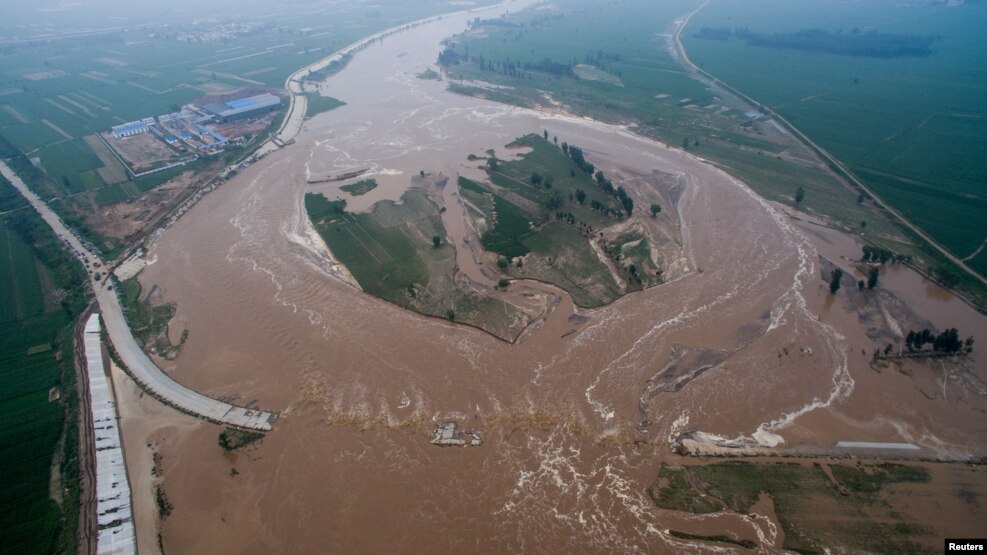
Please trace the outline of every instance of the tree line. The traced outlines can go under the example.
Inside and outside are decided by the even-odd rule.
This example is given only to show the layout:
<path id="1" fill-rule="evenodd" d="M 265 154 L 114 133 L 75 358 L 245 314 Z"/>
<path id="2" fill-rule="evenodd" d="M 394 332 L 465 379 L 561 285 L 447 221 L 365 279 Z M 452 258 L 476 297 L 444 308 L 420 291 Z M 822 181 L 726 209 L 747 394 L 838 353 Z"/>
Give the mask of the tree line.
<path id="1" fill-rule="evenodd" d="M 562 152 L 567 156 L 585 173 L 592 175 L 597 184 L 605 194 L 614 198 L 619 202 L 628 216 L 632 213 L 634 203 L 622 186 L 614 187 L 612 181 L 607 178 L 602 170 L 596 170 L 595 166 L 585 159 L 582 148 L 562 142 Z M 597 200 L 593 200 L 590 208 L 609 214 L 615 211 Z"/>
<path id="2" fill-rule="evenodd" d="M 907 349 L 911 352 L 922 350 L 925 345 L 931 345 L 933 352 L 939 353 L 954 354 L 961 351 L 968 353 L 972 351 L 974 340 L 972 336 L 968 337 L 965 341 L 961 340 L 957 328 L 949 328 L 935 336 L 929 329 L 925 329 L 918 331 L 911 331 L 907 334 L 905 344 Z"/>

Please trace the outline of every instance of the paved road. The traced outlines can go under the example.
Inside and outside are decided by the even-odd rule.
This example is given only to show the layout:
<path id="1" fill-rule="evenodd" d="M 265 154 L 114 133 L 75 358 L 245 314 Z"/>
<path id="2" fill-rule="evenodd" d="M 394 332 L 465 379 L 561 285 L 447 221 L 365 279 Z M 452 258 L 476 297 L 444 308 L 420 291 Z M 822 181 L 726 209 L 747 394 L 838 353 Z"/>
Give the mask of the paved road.
<path id="1" fill-rule="evenodd" d="M 693 16 L 709 4 L 709 0 L 706 0 L 703 4 L 677 22 L 673 37 L 675 48 L 683 64 L 688 69 L 715 83 L 746 102 L 754 109 L 761 107 L 769 115 L 780 123 L 791 135 L 804 144 L 832 166 L 836 168 L 841 176 L 871 196 L 873 201 L 888 212 L 901 224 L 908 228 L 969 275 L 987 286 L 987 279 L 966 265 L 964 261 L 949 251 L 893 207 L 888 204 L 864 183 L 841 161 L 812 140 L 777 112 L 742 93 L 694 64 L 689 57 L 681 41 L 681 35 Z"/>
<path id="2" fill-rule="evenodd" d="M 277 416 L 269 412 L 251 410 L 219 401 L 194 391 L 174 381 L 157 366 L 138 345 L 126 323 L 116 292 L 109 281 L 97 282 L 93 279 L 92 283 L 108 334 L 122 361 L 136 381 L 147 391 L 180 410 L 215 422 L 245 428 L 265 431 L 270 430 Z M 88 269 L 98 266 L 105 272 L 105 265 L 98 255 L 91 251 L 61 220 L 4 162 L 0 160 L 0 173 L 13 184 L 38 212 L 59 237 L 63 239 Z"/>

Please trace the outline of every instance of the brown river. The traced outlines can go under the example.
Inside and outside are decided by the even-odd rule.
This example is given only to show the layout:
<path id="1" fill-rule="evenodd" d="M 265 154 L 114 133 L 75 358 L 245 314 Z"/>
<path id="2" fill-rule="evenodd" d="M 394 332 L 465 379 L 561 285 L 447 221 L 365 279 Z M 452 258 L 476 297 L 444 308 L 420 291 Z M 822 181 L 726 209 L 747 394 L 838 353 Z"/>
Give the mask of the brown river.
<path id="1" fill-rule="evenodd" d="M 167 553 L 240 552 L 488 552 L 651 552 L 720 550 L 672 538 L 667 532 L 671 516 L 655 508 L 646 491 L 677 436 L 686 431 L 721 447 L 825 450 L 839 441 L 911 442 L 929 456 L 982 455 L 987 422 L 977 396 L 940 375 L 931 395 L 903 373 L 870 369 L 874 344 L 853 307 L 831 298 L 820 274 L 820 253 L 832 260 L 857 254 L 852 240 L 823 228 L 817 234 L 701 158 L 641 138 L 625 128 L 552 113 L 542 113 L 448 93 L 446 83 L 416 78 L 438 57 L 441 39 L 463 31 L 472 14 L 452 16 L 399 33 L 361 52 L 323 87 L 347 105 L 309 120 L 293 145 L 274 152 L 206 197 L 158 240 L 141 281 L 178 306 L 175 324 L 190 330 L 182 355 L 164 366 L 175 379 L 209 395 L 281 412 L 279 421 L 257 449 L 223 456 L 216 446 L 217 427 L 208 425 L 170 439 L 164 453 L 164 487 L 176 509 L 161 527 Z M 670 218 L 681 221 L 679 273 L 676 279 L 594 310 L 578 309 L 564 294 L 549 318 L 512 346 L 478 330 L 427 318 L 366 295 L 346 281 L 304 213 L 306 191 L 339 194 L 332 184 L 309 185 L 306 178 L 364 169 L 382 185 L 367 195 L 347 200 L 351 210 L 364 210 L 380 199 L 398 199 L 420 170 L 452 177 L 477 173 L 466 157 L 542 129 L 584 149 L 589 159 L 620 181 L 661 171 L 679 176 L 685 187 Z M 986 329 L 983 317 L 953 298 L 939 299 L 895 277 L 900 299 L 916 295 L 916 310 L 940 327 L 955 326 L 966 334 Z M 433 426 L 449 420 L 483 432 L 483 446 L 441 449 L 429 443 Z M 706 520 L 717 528 L 753 529 L 770 546 L 776 530 L 770 518 L 693 516 L 698 531 Z M 452 237 L 462 239 L 459 210 L 444 215 Z M 640 185 L 630 191 L 643 207 L 658 194 Z"/>

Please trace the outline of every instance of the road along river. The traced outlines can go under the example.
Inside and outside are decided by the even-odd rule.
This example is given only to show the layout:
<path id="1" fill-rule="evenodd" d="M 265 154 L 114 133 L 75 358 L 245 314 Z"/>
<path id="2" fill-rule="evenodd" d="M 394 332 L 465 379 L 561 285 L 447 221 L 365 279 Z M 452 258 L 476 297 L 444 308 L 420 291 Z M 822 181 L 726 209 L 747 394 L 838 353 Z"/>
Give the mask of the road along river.
<path id="1" fill-rule="evenodd" d="M 182 354 L 167 369 L 184 384 L 218 398 L 236 393 L 282 412 L 276 429 L 255 449 L 239 455 L 219 456 L 214 431 L 191 434 L 167 453 L 164 486 L 176 510 L 161 526 L 167 552 L 292 551 L 378 552 L 398 546 L 402 552 L 596 552 L 668 550 L 686 545 L 667 533 L 669 515 L 656 509 L 646 492 L 677 434 L 691 430 L 720 445 L 814 450 L 844 441 L 913 442 L 927 455 L 980 455 L 987 419 L 964 403 L 928 398 L 903 374 L 870 370 L 873 343 L 858 315 L 827 294 L 816 247 L 786 214 L 754 194 L 748 187 L 701 159 L 638 137 L 628 129 L 557 114 L 541 113 L 448 93 L 444 83 L 415 78 L 436 61 L 442 39 L 463 30 L 472 14 L 446 17 L 397 34 L 360 52 L 324 88 L 348 104 L 305 123 L 294 144 L 272 153 L 205 198 L 158 241 L 140 281 L 178 304 L 177 318 L 190 332 Z M 466 157 L 542 129 L 584 149 L 590 159 L 619 181 L 666 171 L 686 182 L 675 209 L 682 224 L 683 277 L 595 310 L 575 309 L 566 297 L 542 325 L 513 346 L 473 329 L 417 315 L 366 295 L 349 284 L 305 216 L 304 192 L 339 193 L 331 184 L 307 185 L 306 177 L 365 169 L 382 185 L 363 197 L 348 199 L 350 209 L 364 210 L 381 199 L 398 199 L 417 173 L 476 174 Z M 443 449 L 428 444 L 432 427 L 449 419 L 484 433 L 481 447 Z M 717 515 L 693 520 L 718 519 L 715 526 L 771 535 L 765 519 Z M 656 193 L 641 185 L 631 191 L 642 207 Z"/>

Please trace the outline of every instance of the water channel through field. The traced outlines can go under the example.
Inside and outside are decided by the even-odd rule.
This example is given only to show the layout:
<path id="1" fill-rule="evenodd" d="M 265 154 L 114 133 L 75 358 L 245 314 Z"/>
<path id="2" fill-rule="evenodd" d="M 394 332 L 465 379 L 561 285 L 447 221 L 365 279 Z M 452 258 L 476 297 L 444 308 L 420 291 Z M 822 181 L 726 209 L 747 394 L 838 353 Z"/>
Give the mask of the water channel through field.
<path id="1" fill-rule="evenodd" d="M 165 543 L 179 551 L 309 551 L 319 545 L 340 552 L 380 552 L 397 545 L 405 552 L 462 552 L 661 551 L 681 544 L 666 534 L 667 520 L 645 493 L 676 434 L 693 430 L 749 446 L 831 445 L 840 440 L 913 441 L 953 451 L 967 449 L 985 430 L 984 418 L 964 423 L 961 408 L 937 404 L 935 416 L 916 414 L 912 407 L 927 400 L 904 376 L 875 374 L 868 366 L 872 347 L 855 315 L 827 305 L 816 246 L 784 213 L 708 162 L 638 137 L 624 128 L 451 94 L 444 83 L 415 77 L 434 63 L 444 38 L 464 30 L 468 19 L 496 14 L 499 9 L 447 17 L 400 33 L 358 53 L 346 68 L 325 82 L 325 92 L 348 104 L 307 122 L 295 144 L 273 153 L 206 197 L 160 239 L 140 280 L 179 305 L 176 321 L 190 330 L 183 354 L 166 369 L 181 382 L 205 393 L 282 412 L 280 419 L 259 450 L 236 463 L 240 476 L 221 488 L 229 463 L 204 461 L 208 440 L 174 454 L 164 481 L 177 510 L 164 524 Z M 397 199 L 420 171 L 448 176 L 446 227 L 461 247 L 462 209 L 454 209 L 456 175 L 481 176 L 467 157 L 494 147 L 502 157 L 514 137 L 544 130 L 582 148 L 609 175 L 629 179 L 659 171 L 679 175 L 686 186 L 671 217 L 681 219 L 681 271 L 676 279 L 595 310 L 576 309 L 565 294 L 547 320 L 513 346 L 470 328 L 418 315 L 366 295 L 337 276 L 340 272 L 304 213 L 306 191 L 339 195 L 336 184 L 307 184 L 306 178 L 366 169 L 381 185 L 368 195 L 348 199 L 349 210 L 366 210 L 381 199 Z M 483 446 L 443 449 L 428 444 L 432 426 L 448 419 L 484 432 Z M 719 528 L 774 530 L 767 520 L 705 516 Z M 633 191 L 642 207 L 657 195 L 642 186 Z M 471 258 L 459 253 L 460 266 L 469 274 Z"/>

